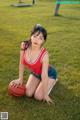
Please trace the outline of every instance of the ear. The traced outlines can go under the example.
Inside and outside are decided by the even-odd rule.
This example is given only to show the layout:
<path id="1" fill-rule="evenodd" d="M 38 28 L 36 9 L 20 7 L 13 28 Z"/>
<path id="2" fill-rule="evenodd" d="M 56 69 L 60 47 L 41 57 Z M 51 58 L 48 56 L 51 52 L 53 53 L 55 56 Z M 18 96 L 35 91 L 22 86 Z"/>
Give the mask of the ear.
<path id="1" fill-rule="evenodd" d="M 31 37 L 31 41 L 33 38 L 33 34 Z"/>

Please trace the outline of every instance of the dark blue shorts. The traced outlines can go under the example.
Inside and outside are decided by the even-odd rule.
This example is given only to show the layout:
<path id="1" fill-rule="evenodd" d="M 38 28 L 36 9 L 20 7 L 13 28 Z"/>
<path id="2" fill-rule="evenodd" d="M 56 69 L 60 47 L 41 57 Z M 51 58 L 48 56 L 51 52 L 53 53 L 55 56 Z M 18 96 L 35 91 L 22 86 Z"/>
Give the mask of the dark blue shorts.
<path id="1" fill-rule="evenodd" d="M 52 66 L 50 66 L 48 70 L 48 77 L 52 79 L 55 79 L 56 81 L 57 77 L 57 73 L 56 69 Z M 33 72 L 31 71 L 30 73 L 32 74 L 40 80 L 41 80 L 41 75 L 37 75 Z"/>

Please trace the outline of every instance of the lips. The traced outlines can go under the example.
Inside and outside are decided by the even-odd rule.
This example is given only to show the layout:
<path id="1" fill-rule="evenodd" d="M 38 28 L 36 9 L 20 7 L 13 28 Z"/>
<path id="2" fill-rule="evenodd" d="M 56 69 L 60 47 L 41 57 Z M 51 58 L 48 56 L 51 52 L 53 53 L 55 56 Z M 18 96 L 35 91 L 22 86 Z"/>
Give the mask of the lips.
<path id="1" fill-rule="evenodd" d="M 36 45 L 37 45 L 37 43 L 33 43 Z"/>

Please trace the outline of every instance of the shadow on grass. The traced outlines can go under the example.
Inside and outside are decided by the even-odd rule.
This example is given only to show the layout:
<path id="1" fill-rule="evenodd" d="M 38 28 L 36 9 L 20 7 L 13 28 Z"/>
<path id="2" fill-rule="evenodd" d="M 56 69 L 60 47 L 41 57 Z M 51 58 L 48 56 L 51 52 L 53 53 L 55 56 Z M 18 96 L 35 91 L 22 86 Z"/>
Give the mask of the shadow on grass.
<path id="1" fill-rule="evenodd" d="M 70 16 L 61 16 L 65 19 L 72 20 L 77 20 L 75 21 L 80 20 L 80 17 Z"/>
<path id="2" fill-rule="evenodd" d="M 67 9 L 67 10 L 71 9 L 72 10 L 80 10 L 80 4 L 77 6 L 71 6 L 73 5 L 69 6 L 67 7 L 69 8 L 64 8 L 62 9 Z"/>
<path id="3" fill-rule="evenodd" d="M 66 88 L 68 87 L 64 85 L 59 82 L 58 82 L 56 86 L 54 88 L 50 95 L 53 100 L 54 98 L 54 103 L 50 105 L 49 105 L 46 103 L 37 101 L 32 98 L 27 98 L 26 96 L 19 98 L 13 97 L 8 95 L 6 91 L 4 90 L 1 94 L 2 97 L 0 97 L 1 101 L 0 99 L 0 104 L 1 108 L 0 111 L 4 111 L 4 110 L 9 112 L 9 114 L 12 119 L 12 120 L 16 120 L 20 118 L 20 120 L 23 120 L 23 116 L 24 116 L 24 120 L 26 119 L 26 117 L 30 119 L 28 120 L 52 120 L 54 117 L 54 120 L 80 120 L 80 98 L 79 96 L 74 94 L 73 90 Z M 13 117 L 13 113 L 14 115 L 16 117 Z M 16 115 L 17 113 L 17 117 Z"/>
<path id="4" fill-rule="evenodd" d="M 55 85 L 54 93 L 55 101 L 55 105 L 57 109 L 58 112 L 58 110 L 62 111 L 63 114 L 65 114 L 65 120 L 79 120 L 80 118 L 80 103 L 79 105 L 80 101 L 80 96 L 79 95 L 74 93 L 72 89 L 68 89 L 68 87 L 67 86 L 60 83 L 58 83 L 56 87 Z"/>
<path id="5" fill-rule="evenodd" d="M 59 20 L 59 18 L 62 19 L 74 20 L 78 21 L 76 20 L 80 20 L 80 16 L 75 17 L 77 16 L 70 16 L 64 15 L 60 15 L 58 16 L 54 16 L 55 20 L 56 19 L 58 18 Z"/>

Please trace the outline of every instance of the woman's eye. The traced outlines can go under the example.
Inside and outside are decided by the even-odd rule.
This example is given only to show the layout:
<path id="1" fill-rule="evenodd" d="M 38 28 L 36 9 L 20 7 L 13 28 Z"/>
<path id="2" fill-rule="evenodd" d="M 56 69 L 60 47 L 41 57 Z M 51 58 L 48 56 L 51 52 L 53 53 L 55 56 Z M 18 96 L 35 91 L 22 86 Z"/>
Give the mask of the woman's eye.
<path id="1" fill-rule="evenodd" d="M 33 35 L 34 38 L 38 37 L 38 39 L 43 40 L 43 37 L 39 37 L 38 35 Z"/>
<path id="2" fill-rule="evenodd" d="M 38 39 L 43 40 L 43 38 L 41 37 Z"/>
<path id="3" fill-rule="evenodd" d="M 37 37 L 37 35 L 32 36 L 35 37 Z"/>

